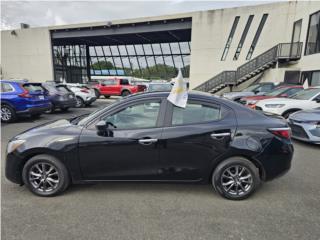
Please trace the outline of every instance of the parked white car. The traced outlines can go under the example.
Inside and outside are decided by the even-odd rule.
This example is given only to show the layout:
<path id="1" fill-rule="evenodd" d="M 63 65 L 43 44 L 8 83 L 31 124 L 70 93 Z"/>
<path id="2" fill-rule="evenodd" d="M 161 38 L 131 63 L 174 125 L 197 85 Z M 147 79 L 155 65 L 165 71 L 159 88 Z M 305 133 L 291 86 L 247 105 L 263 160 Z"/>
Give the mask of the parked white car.
<path id="1" fill-rule="evenodd" d="M 80 107 L 92 105 L 90 104 L 96 100 L 96 95 L 94 89 L 92 89 L 84 85 L 78 84 L 67 84 L 68 88 L 75 94 L 77 102 L 76 107 Z"/>
<path id="2" fill-rule="evenodd" d="M 257 110 L 261 110 L 265 112 L 280 115 L 284 117 L 284 118 L 288 118 L 290 114 L 300 110 L 305 110 L 314 109 L 320 107 L 320 87 L 313 87 L 301 91 L 293 96 L 286 98 L 278 98 L 268 99 L 262 100 L 257 102 L 255 109 Z"/>

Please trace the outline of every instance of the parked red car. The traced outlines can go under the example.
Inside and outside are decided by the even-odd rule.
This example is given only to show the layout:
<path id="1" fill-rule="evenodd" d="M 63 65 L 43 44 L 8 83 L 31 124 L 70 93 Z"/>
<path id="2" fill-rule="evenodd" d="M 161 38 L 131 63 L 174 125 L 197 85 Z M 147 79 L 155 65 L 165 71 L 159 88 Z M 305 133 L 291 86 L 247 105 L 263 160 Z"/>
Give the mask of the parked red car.
<path id="1" fill-rule="evenodd" d="M 274 91 L 267 93 L 263 95 L 248 96 L 248 97 L 241 98 L 240 103 L 249 107 L 250 108 L 255 109 L 255 106 L 258 101 L 261 100 L 273 98 L 289 97 L 293 95 L 302 90 L 303 90 L 303 86 L 299 85 L 293 85 L 291 86 L 283 86 L 277 87 Z"/>
<path id="2" fill-rule="evenodd" d="M 108 79 L 100 81 L 98 84 L 94 85 L 94 88 L 98 90 L 100 94 L 107 98 L 111 96 L 127 96 L 127 95 L 139 92 L 143 92 L 145 88 L 145 87 L 138 85 L 134 85 L 130 84 L 129 80 L 125 78 L 115 78 L 113 79 Z"/>

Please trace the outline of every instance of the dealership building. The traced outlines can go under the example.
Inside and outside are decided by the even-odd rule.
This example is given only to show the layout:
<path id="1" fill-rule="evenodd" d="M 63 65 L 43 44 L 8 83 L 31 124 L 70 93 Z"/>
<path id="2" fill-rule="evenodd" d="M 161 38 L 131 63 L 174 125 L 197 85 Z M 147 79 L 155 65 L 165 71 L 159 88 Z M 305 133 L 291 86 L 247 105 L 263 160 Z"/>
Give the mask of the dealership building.
<path id="1" fill-rule="evenodd" d="M 190 13 L 104 22 L 30 28 L 25 25 L 20 29 L 1 31 L 1 79 L 26 79 L 30 81 L 39 82 L 50 80 L 72 82 L 83 82 L 90 81 L 98 76 L 132 76 L 148 79 L 172 79 L 180 68 L 185 78 L 189 78 L 191 88 L 213 92 L 224 90 L 228 86 L 240 88 L 259 81 L 266 82 L 284 82 L 302 84 L 305 80 L 311 85 L 320 85 L 320 1 L 292 1 L 214 10 L 199 11 Z"/>

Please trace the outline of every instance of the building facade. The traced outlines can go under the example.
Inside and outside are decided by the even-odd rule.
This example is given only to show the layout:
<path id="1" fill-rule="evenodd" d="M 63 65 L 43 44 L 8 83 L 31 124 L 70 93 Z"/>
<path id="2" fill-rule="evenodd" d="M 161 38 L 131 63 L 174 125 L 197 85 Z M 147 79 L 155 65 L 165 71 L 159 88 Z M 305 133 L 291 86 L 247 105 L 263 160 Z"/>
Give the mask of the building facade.
<path id="1" fill-rule="evenodd" d="M 1 32 L 1 78 L 5 79 L 16 78 L 25 78 L 31 81 L 62 80 L 69 82 L 83 82 L 89 80 L 92 75 L 126 75 L 152 79 L 169 79 L 175 76 L 177 69 L 181 68 L 184 76 L 190 79 L 190 87 L 210 91 L 219 84 L 227 82 L 239 84 L 254 77 L 262 81 L 301 83 L 307 79 L 311 85 L 320 85 L 320 1 L 294 1 L 233 8 L 203 11 L 174 15 L 106 22 L 11 30 Z"/>

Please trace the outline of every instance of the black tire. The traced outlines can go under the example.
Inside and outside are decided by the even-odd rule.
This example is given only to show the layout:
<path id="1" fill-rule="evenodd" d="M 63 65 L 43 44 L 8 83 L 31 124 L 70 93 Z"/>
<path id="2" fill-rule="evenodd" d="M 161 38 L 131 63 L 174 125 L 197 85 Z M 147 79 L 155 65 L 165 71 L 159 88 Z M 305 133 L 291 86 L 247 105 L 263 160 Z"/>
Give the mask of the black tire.
<path id="1" fill-rule="evenodd" d="M 65 112 L 69 110 L 69 107 L 61 107 L 61 109 L 60 107 L 61 111 Z"/>
<path id="2" fill-rule="evenodd" d="M 24 183 L 30 191 L 36 195 L 43 197 L 50 197 L 55 196 L 61 193 L 66 190 L 70 183 L 70 177 L 68 172 L 64 164 L 62 164 L 59 160 L 52 156 L 43 154 L 44 155 L 37 155 L 33 157 L 27 161 L 23 168 L 22 174 L 22 178 Z M 36 187 L 37 183 L 36 181 L 40 182 L 43 177 L 44 180 L 43 174 L 41 174 L 41 171 L 36 172 L 38 168 L 35 166 L 44 166 L 44 168 L 39 168 L 46 171 L 45 183 L 39 184 L 38 188 Z M 30 176 L 36 176 L 32 174 L 37 174 L 41 176 L 39 180 L 32 180 Z M 55 183 L 51 182 L 51 180 L 58 181 Z M 52 187 L 52 185 L 48 184 L 49 182 L 56 187 Z M 52 167 L 53 170 L 49 171 Z M 50 178 L 50 181 L 46 180 Z"/>
<path id="3" fill-rule="evenodd" d="M 97 99 L 99 99 L 101 95 L 98 89 L 94 89 L 95 93 Z"/>
<path id="4" fill-rule="evenodd" d="M 255 192 L 261 181 L 259 175 L 259 171 L 257 167 L 250 161 L 242 157 L 232 157 L 222 162 L 217 166 L 212 175 L 212 184 L 216 191 L 223 197 L 227 199 L 234 200 L 242 200 L 247 198 Z M 236 174 L 236 169 L 238 166 L 238 174 Z M 223 181 L 226 184 L 230 184 L 223 186 Z M 230 175 L 229 172 L 235 175 L 234 176 Z"/>
<path id="5" fill-rule="evenodd" d="M 49 110 L 45 111 L 45 113 L 50 114 L 51 114 L 55 112 L 55 106 L 52 104 L 51 108 Z"/>
<path id="6" fill-rule="evenodd" d="M 10 106 L 6 104 L 2 104 L 1 107 L 1 122 L 7 123 L 14 122 L 17 118 L 17 116 L 15 110 Z"/>
<path id="7" fill-rule="evenodd" d="M 76 95 L 76 100 L 77 102 L 75 107 L 78 108 L 80 108 L 84 106 L 84 101 L 81 97 L 77 96 Z"/>
<path id="8" fill-rule="evenodd" d="M 298 111 L 300 110 L 289 110 L 285 112 L 281 115 L 286 119 L 288 119 L 289 116 L 293 113 Z"/>
<path id="9" fill-rule="evenodd" d="M 85 103 L 85 107 L 86 105 L 88 107 L 92 105 L 91 101 L 90 103 Z"/>
<path id="10" fill-rule="evenodd" d="M 121 96 L 123 97 L 127 96 L 131 94 L 130 91 L 126 90 L 124 90 L 123 92 L 122 90 Z"/>
<path id="11" fill-rule="evenodd" d="M 109 95 L 105 95 L 103 96 L 107 99 L 111 97 Z"/>

